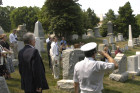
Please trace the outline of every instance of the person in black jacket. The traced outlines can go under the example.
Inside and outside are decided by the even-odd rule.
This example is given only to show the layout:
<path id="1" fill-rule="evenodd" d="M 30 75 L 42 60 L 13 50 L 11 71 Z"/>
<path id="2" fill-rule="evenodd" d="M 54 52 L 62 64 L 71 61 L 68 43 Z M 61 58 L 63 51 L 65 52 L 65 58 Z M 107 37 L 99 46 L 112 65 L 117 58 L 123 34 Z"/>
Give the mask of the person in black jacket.
<path id="1" fill-rule="evenodd" d="M 26 93 L 42 93 L 42 90 L 49 89 L 49 88 L 45 75 L 45 70 L 44 65 L 42 61 L 42 59 L 39 54 L 38 50 L 34 48 L 35 44 L 35 38 L 33 33 L 26 33 L 23 37 L 24 42 L 25 44 L 24 48 L 20 50 L 18 55 L 19 65 L 19 72 L 21 76 L 21 87 L 25 92 Z"/>
<path id="2" fill-rule="evenodd" d="M 49 37 L 49 42 L 47 44 L 47 51 L 49 63 L 49 68 L 52 69 L 51 56 L 50 55 L 51 43 L 53 39 L 54 38 Z"/>

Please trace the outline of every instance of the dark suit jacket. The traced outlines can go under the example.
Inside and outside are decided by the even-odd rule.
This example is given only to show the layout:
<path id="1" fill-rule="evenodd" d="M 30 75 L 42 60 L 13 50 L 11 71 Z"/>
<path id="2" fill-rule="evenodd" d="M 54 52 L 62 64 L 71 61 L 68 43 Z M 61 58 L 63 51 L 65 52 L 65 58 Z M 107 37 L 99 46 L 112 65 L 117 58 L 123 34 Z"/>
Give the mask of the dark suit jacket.
<path id="1" fill-rule="evenodd" d="M 26 45 L 25 46 L 25 47 L 19 51 L 18 57 L 19 61 L 19 70 L 21 77 L 21 87 L 23 90 L 31 92 L 31 91 L 35 91 L 37 87 L 38 88 L 42 88 L 43 90 L 45 89 L 49 89 L 47 81 L 45 77 L 45 70 L 44 65 L 37 49 L 30 47 L 32 46 Z"/>
<path id="2" fill-rule="evenodd" d="M 51 43 L 51 42 L 50 40 L 47 44 L 47 51 L 50 56 Z"/>

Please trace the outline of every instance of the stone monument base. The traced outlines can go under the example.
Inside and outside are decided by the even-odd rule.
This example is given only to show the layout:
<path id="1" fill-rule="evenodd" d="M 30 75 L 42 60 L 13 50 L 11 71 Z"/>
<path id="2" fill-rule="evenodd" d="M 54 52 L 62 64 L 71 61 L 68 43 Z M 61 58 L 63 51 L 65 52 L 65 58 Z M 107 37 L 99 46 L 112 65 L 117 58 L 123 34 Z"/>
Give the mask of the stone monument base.
<path id="1" fill-rule="evenodd" d="M 0 93 L 10 93 L 6 82 L 4 77 L 0 77 Z"/>
<path id="2" fill-rule="evenodd" d="M 136 71 L 126 71 L 130 74 L 131 74 L 135 75 L 140 76 L 140 71 L 134 72 Z"/>
<path id="3" fill-rule="evenodd" d="M 125 72 L 121 74 L 113 74 L 113 73 L 109 75 L 109 78 L 116 81 L 121 82 L 125 82 L 128 78 L 128 72 Z"/>
<path id="4" fill-rule="evenodd" d="M 67 91 L 71 93 L 74 93 L 74 81 L 72 80 L 59 80 L 58 82 L 57 80 L 57 85 L 59 89 Z"/>
<path id="5" fill-rule="evenodd" d="M 13 59 L 12 61 L 14 66 L 18 66 L 19 62 L 18 63 L 18 59 Z"/>

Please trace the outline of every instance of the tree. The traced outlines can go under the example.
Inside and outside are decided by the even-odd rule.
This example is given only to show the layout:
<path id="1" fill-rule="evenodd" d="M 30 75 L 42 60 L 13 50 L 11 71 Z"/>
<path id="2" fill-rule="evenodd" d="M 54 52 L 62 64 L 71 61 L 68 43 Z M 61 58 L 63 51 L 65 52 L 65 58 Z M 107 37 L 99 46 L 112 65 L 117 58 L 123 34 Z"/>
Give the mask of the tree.
<path id="1" fill-rule="evenodd" d="M 128 26 L 131 25 L 132 27 L 132 31 L 133 37 L 137 37 L 140 33 L 138 30 L 138 25 L 136 24 L 136 20 L 134 16 L 136 16 L 131 13 L 133 13 L 133 9 L 132 11 L 131 6 L 129 2 L 127 2 L 124 6 L 120 7 L 118 12 L 119 14 L 118 19 L 117 17 L 116 24 L 117 32 L 119 33 L 123 33 L 124 37 L 128 37 Z"/>
<path id="2" fill-rule="evenodd" d="M 83 32 L 82 14 L 80 7 L 76 1 L 70 0 L 65 0 L 67 1 L 61 0 L 46 0 L 45 4 L 44 5 L 41 10 L 41 12 L 39 16 L 39 20 L 41 21 L 46 32 L 55 32 L 55 34 L 59 36 L 63 36 L 67 37 L 75 33 L 78 34 L 82 34 Z"/>
<path id="3" fill-rule="evenodd" d="M 110 10 L 105 14 L 106 16 L 106 17 L 103 21 L 103 23 L 100 29 L 101 35 L 105 37 L 106 35 L 107 37 L 107 25 L 108 21 L 111 21 L 113 24 L 113 29 L 115 34 L 116 29 L 114 28 L 116 17 L 113 10 L 112 9 L 108 9 Z"/>
<path id="4" fill-rule="evenodd" d="M 9 6 L 5 7 L 0 7 L 0 26 L 2 26 L 2 28 L 3 28 L 5 32 L 10 32 L 11 28 L 10 15 L 10 13 L 16 8 L 12 6 L 11 7 Z"/>
<path id="5" fill-rule="evenodd" d="M 140 28 L 140 14 L 139 14 L 135 17 L 137 21 L 137 26 L 138 24 Z"/>
<path id="6" fill-rule="evenodd" d="M 34 27 L 35 23 L 38 19 L 38 14 L 40 10 L 38 7 L 28 7 L 30 8 L 26 7 L 20 7 L 12 11 L 11 16 L 10 14 L 10 19 L 12 24 L 12 28 L 16 28 L 18 25 L 22 25 L 24 22 L 26 25 L 27 30 L 33 32 L 34 31 Z"/>
<path id="7" fill-rule="evenodd" d="M 87 12 L 87 18 L 88 24 L 88 28 L 93 29 L 96 25 L 97 27 L 97 22 L 98 24 L 100 20 L 99 19 L 94 12 L 94 10 L 92 10 L 89 8 L 88 7 L 86 14 Z"/>

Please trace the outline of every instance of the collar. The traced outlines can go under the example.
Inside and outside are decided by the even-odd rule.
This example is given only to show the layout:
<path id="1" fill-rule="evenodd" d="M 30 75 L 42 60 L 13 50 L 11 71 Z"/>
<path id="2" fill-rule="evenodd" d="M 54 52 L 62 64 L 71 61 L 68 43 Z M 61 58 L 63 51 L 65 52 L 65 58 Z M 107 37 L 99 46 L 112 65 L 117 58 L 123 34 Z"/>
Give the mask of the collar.
<path id="1" fill-rule="evenodd" d="M 29 44 L 25 44 L 33 48 L 35 48 L 35 47 Z"/>
<path id="2" fill-rule="evenodd" d="M 85 60 L 90 60 L 94 61 L 94 58 L 90 57 L 85 57 L 84 61 Z"/>

